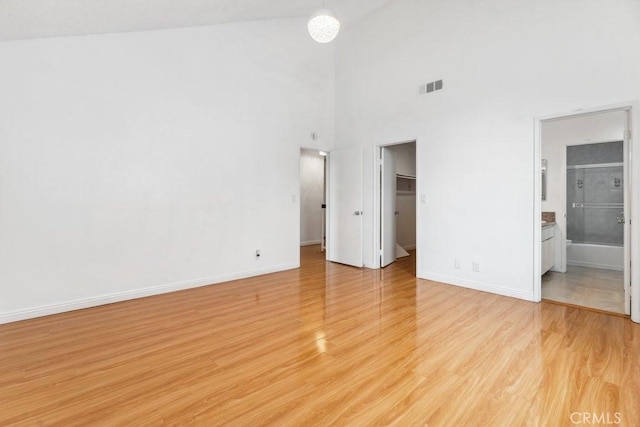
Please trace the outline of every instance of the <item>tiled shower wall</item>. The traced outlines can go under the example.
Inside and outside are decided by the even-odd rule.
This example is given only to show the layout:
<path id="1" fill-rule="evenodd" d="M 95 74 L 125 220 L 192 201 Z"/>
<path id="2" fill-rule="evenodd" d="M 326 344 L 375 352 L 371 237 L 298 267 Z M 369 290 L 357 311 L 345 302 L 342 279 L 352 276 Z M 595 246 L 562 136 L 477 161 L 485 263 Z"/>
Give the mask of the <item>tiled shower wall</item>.
<path id="1" fill-rule="evenodd" d="M 587 168 L 570 168 L 574 166 L 613 163 L 623 163 L 623 142 L 618 142 L 605 143 L 571 146 L 567 147 L 567 238 L 575 243 L 586 243 L 623 246 L 623 224 L 619 223 L 618 219 L 622 214 L 623 208 L 612 208 L 610 204 L 623 204 L 623 166 Z M 585 207 L 574 206 L 575 203 L 580 204 L 584 203 Z"/>

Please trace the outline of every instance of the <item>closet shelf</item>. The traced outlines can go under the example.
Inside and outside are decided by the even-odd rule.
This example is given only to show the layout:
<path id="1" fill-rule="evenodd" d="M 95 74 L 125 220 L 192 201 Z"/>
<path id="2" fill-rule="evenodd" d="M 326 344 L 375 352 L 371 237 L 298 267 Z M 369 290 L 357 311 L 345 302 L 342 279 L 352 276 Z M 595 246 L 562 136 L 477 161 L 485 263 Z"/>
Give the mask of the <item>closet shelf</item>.
<path id="1" fill-rule="evenodd" d="M 397 178 L 406 179 L 416 180 L 416 178 L 417 177 L 408 175 L 400 174 L 396 174 L 396 176 Z"/>

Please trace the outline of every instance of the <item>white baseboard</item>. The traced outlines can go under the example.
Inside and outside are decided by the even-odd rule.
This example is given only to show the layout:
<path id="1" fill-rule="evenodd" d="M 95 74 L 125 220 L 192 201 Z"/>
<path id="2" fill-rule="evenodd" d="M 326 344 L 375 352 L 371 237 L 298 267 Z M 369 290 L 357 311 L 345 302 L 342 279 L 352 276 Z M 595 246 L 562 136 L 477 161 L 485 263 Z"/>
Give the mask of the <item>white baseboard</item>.
<path id="1" fill-rule="evenodd" d="M 322 241 L 320 240 L 314 240 L 310 241 L 304 241 L 300 242 L 300 246 L 302 247 L 303 246 L 318 245 L 322 243 Z"/>
<path id="2" fill-rule="evenodd" d="M 528 301 L 535 301 L 533 292 L 526 292 L 503 287 L 481 282 L 464 279 L 437 274 L 430 273 L 422 271 L 418 273 L 418 278 L 425 279 L 451 285 L 467 288 L 499 295 L 515 298 Z"/>
<path id="3" fill-rule="evenodd" d="M 238 272 L 168 284 L 145 288 L 76 300 L 52 304 L 4 313 L 0 314 L 0 324 L 13 322 L 60 313 L 103 305 L 150 296 L 168 293 L 187 289 L 199 287 L 276 272 L 298 268 L 300 263 L 288 263 L 274 266 Z"/>
<path id="4" fill-rule="evenodd" d="M 567 265 L 594 268 L 611 270 L 622 271 L 625 269 L 622 266 L 618 265 L 604 264 L 591 262 L 573 261 L 567 261 Z"/>

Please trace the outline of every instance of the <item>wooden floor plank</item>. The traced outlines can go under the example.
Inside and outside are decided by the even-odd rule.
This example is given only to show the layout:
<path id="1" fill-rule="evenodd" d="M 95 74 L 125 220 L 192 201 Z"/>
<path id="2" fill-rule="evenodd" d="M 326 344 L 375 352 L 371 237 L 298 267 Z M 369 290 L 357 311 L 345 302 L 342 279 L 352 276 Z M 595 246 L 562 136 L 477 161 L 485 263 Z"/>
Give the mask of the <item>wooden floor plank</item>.
<path id="1" fill-rule="evenodd" d="M 325 262 L 317 246 L 302 247 L 302 268 L 294 270 L 14 323 L 0 326 L 0 425 L 362 425 L 505 425 L 571 425 L 575 413 L 621 420 L 621 425 L 640 426 L 640 326 L 625 318 L 545 302 L 536 304 L 415 278 L 415 253 L 381 270 L 365 270 Z"/>

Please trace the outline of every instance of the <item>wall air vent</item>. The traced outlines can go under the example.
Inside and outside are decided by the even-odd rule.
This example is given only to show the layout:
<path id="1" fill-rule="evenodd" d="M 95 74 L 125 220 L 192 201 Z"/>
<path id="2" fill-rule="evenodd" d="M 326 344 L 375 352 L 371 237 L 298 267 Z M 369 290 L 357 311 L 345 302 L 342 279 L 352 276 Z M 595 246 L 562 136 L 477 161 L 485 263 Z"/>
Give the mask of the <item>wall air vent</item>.
<path id="1" fill-rule="evenodd" d="M 443 89 L 443 80 L 436 80 L 438 81 L 428 83 L 423 85 L 419 86 L 419 95 L 423 95 L 429 93 Z"/>

